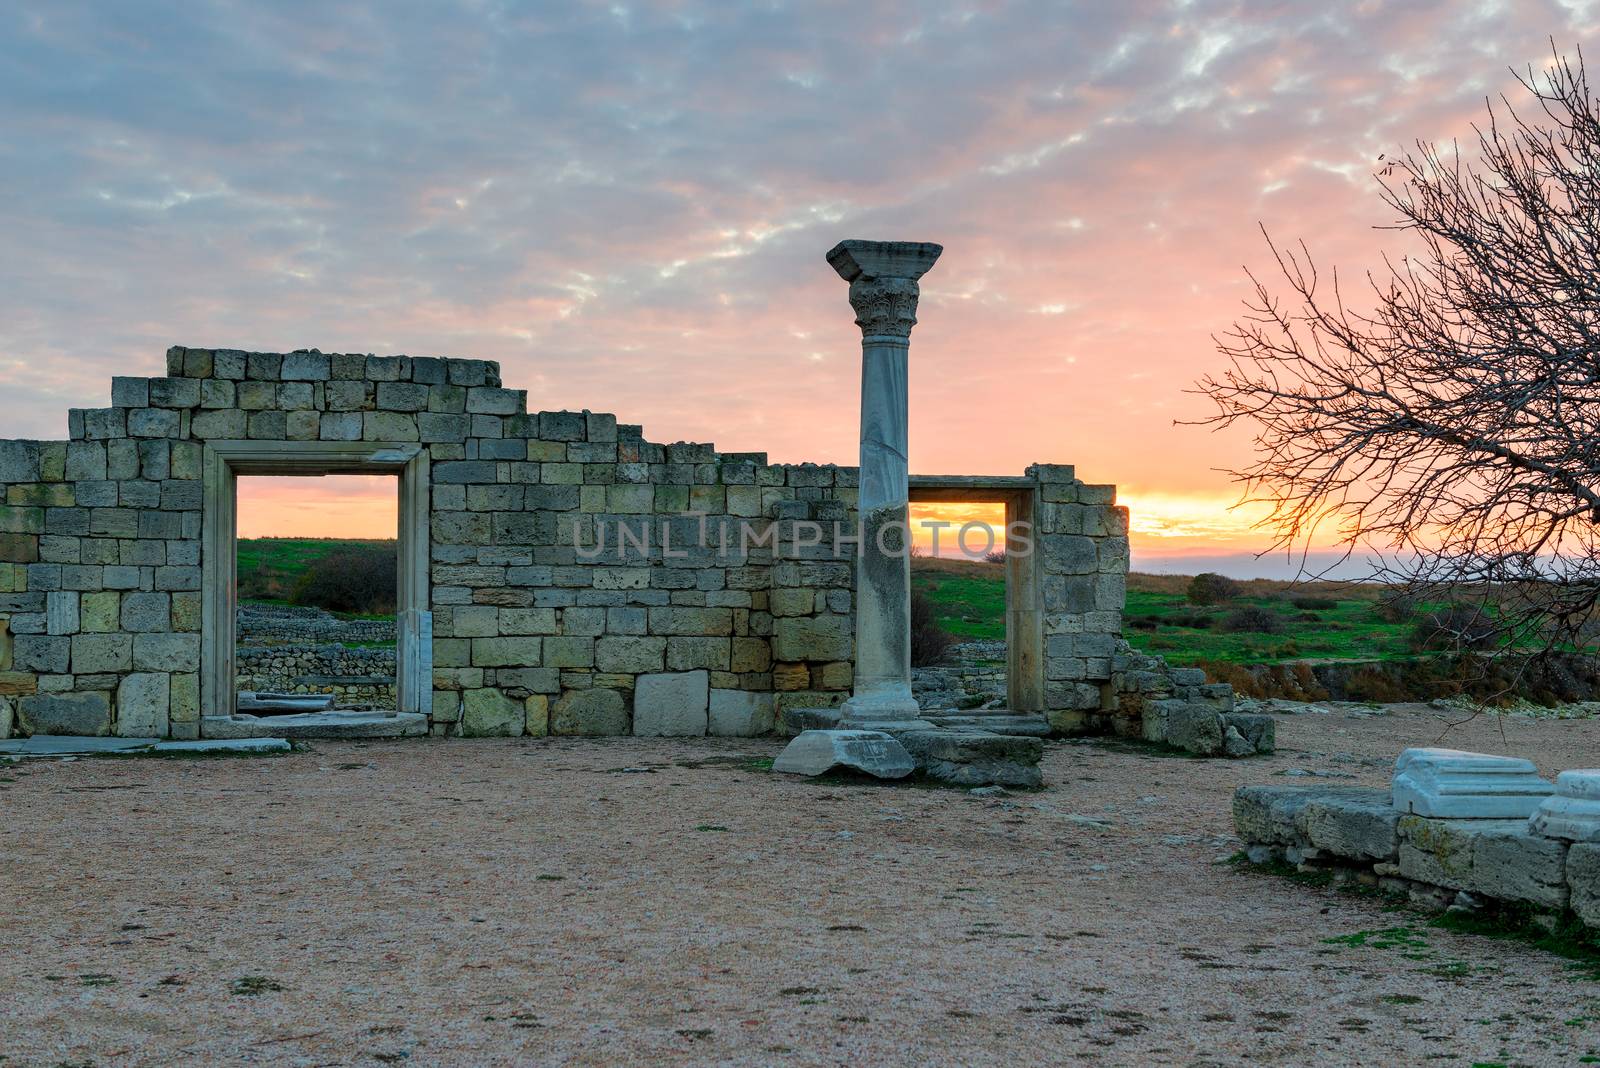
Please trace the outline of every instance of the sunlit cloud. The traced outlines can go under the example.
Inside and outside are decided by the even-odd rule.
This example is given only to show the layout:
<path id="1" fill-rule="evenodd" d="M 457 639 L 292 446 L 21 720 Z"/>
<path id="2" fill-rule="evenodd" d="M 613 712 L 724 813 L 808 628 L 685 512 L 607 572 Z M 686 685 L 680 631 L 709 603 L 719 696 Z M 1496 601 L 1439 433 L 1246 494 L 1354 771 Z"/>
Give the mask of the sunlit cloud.
<path id="1" fill-rule="evenodd" d="M 1187 426 L 1206 406 L 1183 389 L 1218 363 L 1211 338 L 1239 313 L 1246 265 L 1265 266 L 1257 222 L 1351 271 L 1370 265 L 1395 241 L 1373 187 L 1374 160 L 1415 138 L 1468 138 L 1485 96 L 1510 86 L 1508 71 L 1593 37 L 1595 5 L 1524 0 L 1485 5 L 1237 0 L 889 5 L 733 4 L 709 1 L 514 6 L 442 2 L 396 12 L 383 4 L 189 4 L 158 9 L 101 2 L 23 0 L 0 9 L 0 361 L 7 403 L 0 436 L 62 437 L 68 408 L 105 405 L 112 374 L 160 374 L 169 344 L 469 356 L 495 360 L 534 407 L 609 410 L 659 441 L 700 440 L 785 461 L 855 462 L 860 332 L 824 252 L 841 237 L 927 239 L 947 248 L 926 283 L 911 353 L 911 466 L 920 473 L 1018 474 L 1032 461 L 1073 463 L 1085 480 L 1130 485 L 1134 544 L 1251 546 L 1250 516 L 1231 513 L 1226 469 L 1243 463 L 1248 439 Z M 368 531 L 371 524 L 344 508 L 387 495 L 328 484 L 262 493 L 274 524 Z"/>

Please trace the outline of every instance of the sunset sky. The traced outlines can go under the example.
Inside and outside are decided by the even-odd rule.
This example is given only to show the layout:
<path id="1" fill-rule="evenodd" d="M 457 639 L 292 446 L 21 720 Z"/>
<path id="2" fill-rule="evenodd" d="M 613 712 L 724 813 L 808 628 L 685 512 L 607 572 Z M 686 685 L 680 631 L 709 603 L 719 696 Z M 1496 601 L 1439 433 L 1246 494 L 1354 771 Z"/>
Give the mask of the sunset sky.
<path id="1" fill-rule="evenodd" d="M 940 241 L 946 253 L 926 279 L 912 349 L 911 462 L 918 473 L 1018 473 L 1033 460 L 1075 464 L 1085 480 L 1117 483 L 1133 512 L 1136 567 L 1179 569 L 1222 559 L 1234 573 L 1276 573 L 1247 557 L 1260 543 L 1220 468 L 1244 462 L 1248 438 L 1173 423 L 1208 411 L 1186 388 L 1219 361 L 1209 336 L 1229 326 L 1245 293 L 1244 268 L 1270 262 L 1257 223 L 1356 276 L 1397 240 L 1375 195 L 1376 158 L 1416 139 L 1469 138 L 1486 96 L 1513 88 L 1508 70 L 1593 39 L 1593 2 L 1406 2 L 756 3 L 81 4 L 7 3 L 0 22 L 0 437 L 63 437 L 68 407 L 106 404 L 111 374 L 160 374 L 169 344 L 494 358 L 535 409 L 591 407 L 643 425 L 652 441 L 702 440 L 787 461 L 855 462 L 860 333 L 824 252 L 843 237 Z M 394 523 L 385 479 L 265 482 L 244 510 L 244 532 L 371 535 Z"/>

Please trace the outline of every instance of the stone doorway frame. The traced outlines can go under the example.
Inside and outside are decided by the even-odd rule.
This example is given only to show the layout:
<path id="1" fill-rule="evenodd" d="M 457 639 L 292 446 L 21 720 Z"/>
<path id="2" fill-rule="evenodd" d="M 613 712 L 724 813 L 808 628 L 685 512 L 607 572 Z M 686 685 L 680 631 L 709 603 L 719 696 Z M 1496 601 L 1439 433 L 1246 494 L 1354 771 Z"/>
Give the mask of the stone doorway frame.
<path id="1" fill-rule="evenodd" d="M 429 596 L 430 529 L 429 452 L 417 443 L 243 440 L 206 442 L 203 460 L 201 697 L 203 725 L 206 716 L 232 716 L 236 713 L 237 483 L 239 475 L 287 475 L 398 474 L 399 490 L 396 689 L 398 712 L 432 713 L 432 632 Z"/>
<path id="2" fill-rule="evenodd" d="M 1038 482 L 1026 476 L 910 476 L 909 503 L 974 503 L 1005 505 L 1006 587 L 1007 707 L 1016 713 L 1044 713 L 1045 705 L 1043 642 L 1037 517 L 1039 497 Z M 1026 523 L 1033 531 L 1032 551 L 1025 554 L 1014 550 L 1021 546 L 1010 534 L 1012 523 Z"/>

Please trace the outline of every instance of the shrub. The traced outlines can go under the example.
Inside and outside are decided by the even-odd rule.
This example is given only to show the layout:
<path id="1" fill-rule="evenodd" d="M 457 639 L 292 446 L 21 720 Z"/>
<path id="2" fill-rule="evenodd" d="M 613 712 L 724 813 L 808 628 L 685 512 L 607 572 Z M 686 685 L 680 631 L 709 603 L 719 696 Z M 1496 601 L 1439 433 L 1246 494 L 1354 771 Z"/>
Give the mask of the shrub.
<path id="1" fill-rule="evenodd" d="M 984 561 L 991 564 L 1002 564 L 1006 562 L 1006 552 L 1002 549 L 995 549 L 985 554 L 983 558 Z"/>
<path id="2" fill-rule="evenodd" d="M 336 612 L 393 614 L 397 600 L 397 556 L 395 547 L 370 546 L 343 550 L 328 555 L 312 563 L 295 585 L 292 598 L 295 604 L 313 606 Z"/>
<path id="3" fill-rule="evenodd" d="M 1339 602 L 1333 598 L 1315 597 L 1295 597 L 1290 601 L 1294 607 L 1303 611 L 1325 611 L 1337 608 Z"/>
<path id="4" fill-rule="evenodd" d="M 1497 624 L 1482 605 L 1454 603 L 1426 614 L 1415 623 L 1411 637 L 1411 645 L 1418 650 L 1477 650 L 1492 647 L 1497 636 Z"/>
<path id="5" fill-rule="evenodd" d="M 943 663 L 954 641 L 953 637 L 939 627 L 932 603 L 919 591 L 913 590 L 911 597 L 911 609 L 910 620 L 911 662 L 914 667 L 925 667 Z"/>
<path id="6" fill-rule="evenodd" d="M 1201 612 L 1178 612 L 1170 615 L 1167 620 L 1170 625 L 1198 629 L 1209 629 L 1215 622 L 1214 616 Z"/>
<path id="7" fill-rule="evenodd" d="M 1415 619 L 1420 607 L 1419 599 L 1416 594 L 1404 591 L 1397 591 L 1383 596 L 1374 607 L 1374 612 L 1383 620 L 1390 623 L 1405 623 Z"/>
<path id="8" fill-rule="evenodd" d="M 1257 605 L 1244 605 L 1229 612 L 1222 620 L 1222 629 L 1229 633 L 1253 633 L 1272 634 L 1280 632 L 1283 628 L 1283 617 L 1270 609 Z"/>
<path id="9" fill-rule="evenodd" d="M 1186 597 L 1190 603 L 1203 606 L 1231 601 L 1239 597 L 1243 590 L 1238 582 L 1225 576 L 1214 573 L 1203 573 L 1194 577 L 1187 586 Z"/>

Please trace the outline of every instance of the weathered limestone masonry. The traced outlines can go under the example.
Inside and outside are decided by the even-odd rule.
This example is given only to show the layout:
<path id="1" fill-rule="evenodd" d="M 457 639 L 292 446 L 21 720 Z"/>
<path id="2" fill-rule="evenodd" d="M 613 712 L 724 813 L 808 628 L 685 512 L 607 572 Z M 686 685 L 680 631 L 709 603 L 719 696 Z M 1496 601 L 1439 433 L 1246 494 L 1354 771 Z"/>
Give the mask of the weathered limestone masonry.
<path id="1" fill-rule="evenodd" d="M 232 712 L 226 679 L 233 613 L 216 611 L 203 575 L 231 573 L 231 527 L 231 481 L 213 477 L 225 457 L 339 453 L 349 463 L 410 464 L 423 496 L 420 528 L 400 535 L 427 549 L 411 632 L 422 633 L 423 693 L 413 701 L 436 734 L 759 734 L 775 728 L 786 708 L 835 707 L 852 692 L 852 546 L 771 545 L 790 520 L 856 524 L 857 471 L 847 467 L 771 464 L 762 453 L 718 453 L 710 444 L 654 444 L 610 414 L 527 411 L 524 391 L 501 388 L 498 365 L 477 360 L 173 348 L 164 378 L 114 378 L 110 407 L 70 412 L 68 441 L 0 441 L 0 731 L 196 738 L 204 718 Z M 1112 713 L 1112 661 L 1127 568 L 1126 511 L 1115 506 L 1112 486 L 1084 486 L 1067 466 L 1039 465 L 1004 484 L 1037 504 L 1038 554 L 1029 580 L 1013 591 L 1010 617 L 1034 658 L 1039 710 L 1061 730 L 1098 729 Z"/>
<path id="2" fill-rule="evenodd" d="M 349 648 L 337 645 L 279 645 L 268 647 L 239 646 L 236 659 L 237 687 L 240 691 L 311 695 L 331 694 L 339 708 L 365 707 L 379 709 L 395 709 L 396 654 L 392 648 Z"/>
<path id="3" fill-rule="evenodd" d="M 1590 800 L 1600 795 L 1600 772 L 1586 769 L 1561 772 L 1553 795 L 1549 783 L 1536 778 L 1526 761 L 1438 750 L 1409 750 L 1400 758 L 1392 788 L 1256 785 L 1239 787 L 1232 802 L 1234 820 L 1251 862 L 1288 862 L 1303 872 L 1325 872 L 1337 881 L 1376 887 L 1430 907 L 1475 907 L 1493 901 L 1557 912 L 1569 910 L 1586 925 L 1600 929 L 1600 812 Z M 1422 815 L 1404 786 L 1407 760 L 1420 754 L 1420 759 L 1465 765 L 1502 762 L 1501 774 L 1445 773 L 1450 786 L 1431 800 L 1449 815 Z M 1509 780 L 1507 787 L 1495 785 L 1496 778 Z"/>

